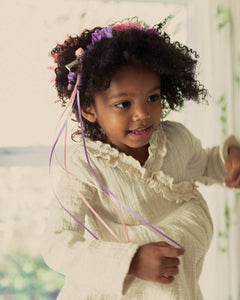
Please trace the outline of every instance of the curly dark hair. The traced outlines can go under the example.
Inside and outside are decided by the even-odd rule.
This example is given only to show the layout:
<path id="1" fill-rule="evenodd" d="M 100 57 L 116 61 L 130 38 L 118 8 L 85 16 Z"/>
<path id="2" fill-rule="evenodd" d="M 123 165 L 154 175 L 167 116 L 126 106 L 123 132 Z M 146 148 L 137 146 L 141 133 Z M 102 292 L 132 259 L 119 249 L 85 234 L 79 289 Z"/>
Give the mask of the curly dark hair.
<path id="1" fill-rule="evenodd" d="M 92 34 L 101 30 L 101 27 L 96 27 L 91 30 L 86 30 L 79 36 L 70 36 L 65 40 L 63 44 L 59 44 L 51 51 L 51 55 L 55 57 L 55 62 L 58 64 L 55 70 L 56 76 L 56 88 L 60 99 L 63 105 L 66 104 L 71 95 L 72 91 L 68 89 L 68 78 L 67 76 L 69 72 L 65 66 L 76 59 L 75 52 L 80 46 L 84 51 L 81 61 L 81 84 L 80 88 L 81 108 L 85 108 L 94 103 L 94 96 L 97 92 L 105 90 L 109 87 L 113 76 L 122 66 L 130 66 L 140 68 L 144 68 L 155 72 L 160 76 L 161 82 L 161 87 L 162 107 L 165 114 L 171 110 L 176 110 L 182 107 L 185 100 L 192 100 L 197 102 L 206 99 L 207 91 L 201 83 L 196 78 L 196 66 L 198 56 L 196 52 L 183 45 L 178 42 L 171 42 L 169 35 L 162 31 L 164 23 L 160 23 L 154 26 L 158 34 L 150 34 L 142 30 L 134 28 L 122 31 L 113 29 L 113 38 L 102 38 L 98 43 L 97 41 L 89 51 L 87 46 L 91 44 Z M 103 134 L 100 127 L 97 123 L 91 123 L 83 118 L 83 122 L 85 135 L 89 137 L 93 140 L 103 140 Z M 76 104 L 73 110 L 78 121 L 79 119 Z M 79 128 L 74 135 L 80 134 Z M 145 23 L 144 28 L 148 28 Z"/>

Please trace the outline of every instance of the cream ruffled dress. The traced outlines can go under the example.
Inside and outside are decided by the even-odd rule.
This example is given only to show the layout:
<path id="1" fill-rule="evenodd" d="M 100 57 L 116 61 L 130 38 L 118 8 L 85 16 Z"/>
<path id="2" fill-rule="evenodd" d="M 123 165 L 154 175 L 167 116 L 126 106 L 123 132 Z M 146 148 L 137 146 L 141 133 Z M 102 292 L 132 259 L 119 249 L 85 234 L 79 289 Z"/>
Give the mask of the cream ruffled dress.
<path id="1" fill-rule="evenodd" d="M 87 149 L 93 169 L 101 181 L 106 186 L 127 206 L 148 222 L 175 240 L 185 248 L 186 252 L 180 259 L 179 273 L 172 284 L 166 285 L 146 281 L 127 275 L 132 258 L 140 245 L 152 242 L 163 241 L 170 242 L 160 234 L 143 223 L 124 207 L 114 200 L 125 222 L 130 241 L 128 242 L 121 222 L 113 206 L 100 187 L 96 189 L 71 176 L 62 176 L 57 193 L 62 203 L 70 212 L 90 229 L 100 240 L 96 240 L 59 206 L 57 199 L 53 201 L 48 223 L 43 240 L 43 256 L 47 264 L 56 271 L 65 274 L 65 283 L 57 299 L 62 300 L 90 299 L 95 300 L 121 300 L 125 299 L 148 300 L 201 300 L 202 296 L 199 288 L 198 281 L 202 268 L 204 257 L 211 241 L 213 232 L 211 218 L 205 201 L 197 189 L 195 182 L 200 181 L 206 184 L 217 182 L 221 183 L 226 175 L 226 171 L 218 147 L 205 150 L 201 147 L 201 143 L 182 125 L 174 122 L 167 121 L 161 123 L 151 138 L 149 149 L 149 157 L 143 166 L 135 159 L 100 141 L 94 142 L 87 139 Z M 87 164 L 82 144 L 80 142 L 72 152 L 68 161 L 68 169 L 74 174 L 89 181 L 96 182 Z M 80 191 L 123 242 L 119 244 L 89 210 L 76 192 Z"/>

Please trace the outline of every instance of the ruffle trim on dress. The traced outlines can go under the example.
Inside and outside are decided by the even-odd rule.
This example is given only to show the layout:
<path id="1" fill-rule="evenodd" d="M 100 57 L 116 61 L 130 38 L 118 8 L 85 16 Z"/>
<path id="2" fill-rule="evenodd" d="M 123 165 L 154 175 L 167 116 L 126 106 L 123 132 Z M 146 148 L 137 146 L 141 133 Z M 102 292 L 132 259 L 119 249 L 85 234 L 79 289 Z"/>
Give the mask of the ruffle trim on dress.
<path id="1" fill-rule="evenodd" d="M 197 187 L 194 182 L 186 181 L 177 184 L 173 183 L 173 178 L 170 177 L 166 175 L 161 171 L 154 173 L 150 179 L 145 182 L 157 193 L 163 194 L 162 195 L 164 199 L 172 202 L 173 201 L 180 204 L 181 203 L 186 202 L 192 200 L 198 200 L 201 195 L 197 189 Z"/>
<path id="2" fill-rule="evenodd" d="M 108 144 L 98 141 L 87 140 L 87 149 L 94 157 L 103 159 L 110 166 L 119 168 L 123 173 L 127 174 L 131 177 L 149 185 L 156 193 L 160 193 L 167 201 L 175 201 L 176 203 L 180 203 L 194 199 L 199 199 L 200 194 L 196 188 L 197 187 L 194 182 L 186 181 L 179 183 L 173 183 L 173 178 L 163 173 L 161 170 L 164 158 L 167 152 L 166 143 L 166 134 L 165 136 L 161 123 L 155 132 L 154 132 L 150 141 L 149 152 L 149 156 L 143 167 L 139 162 L 131 156 L 129 156 Z M 81 141 L 79 147 L 83 147 Z"/>

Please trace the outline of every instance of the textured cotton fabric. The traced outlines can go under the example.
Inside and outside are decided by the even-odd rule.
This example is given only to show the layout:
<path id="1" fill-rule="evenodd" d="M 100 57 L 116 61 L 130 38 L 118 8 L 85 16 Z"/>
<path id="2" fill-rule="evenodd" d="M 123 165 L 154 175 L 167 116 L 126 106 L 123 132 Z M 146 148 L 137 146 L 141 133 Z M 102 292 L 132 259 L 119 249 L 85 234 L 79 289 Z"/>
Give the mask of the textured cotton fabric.
<path id="1" fill-rule="evenodd" d="M 161 241 L 169 241 L 143 223 L 114 200 L 122 215 L 128 231 L 130 242 L 127 242 L 125 231 L 113 206 L 101 188 L 96 189 L 72 176 L 62 176 L 57 194 L 62 203 L 74 216 L 88 227 L 100 240 L 96 240 L 68 214 L 64 210 L 54 198 L 43 242 L 43 256 L 47 264 L 56 271 L 65 275 L 65 284 L 57 299 L 62 300 L 101 300 L 121 300 L 126 299 L 149 300 L 199 300 L 203 298 L 197 282 L 201 273 L 204 258 L 212 238 L 213 231 L 211 218 L 205 201 L 197 189 L 195 182 L 199 181 L 208 184 L 216 182 L 222 183 L 227 174 L 221 156 L 226 149 L 224 145 L 220 156 L 219 146 L 205 150 L 201 147 L 201 143 L 180 123 L 167 121 L 160 123 L 159 128 L 154 132 L 150 142 L 148 159 L 143 166 L 135 159 L 100 141 L 94 142 L 87 138 L 87 149 L 93 169 L 101 181 L 130 208 L 147 221 L 181 244 L 186 250 L 185 254 L 180 257 L 179 273 L 172 284 L 167 285 L 146 281 L 127 275 L 131 261 L 139 246 L 147 243 Z M 68 160 L 68 171 L 88 181 L 96 182 L 87 164 L 81 141 L 72 152 Z M 123 242 L 119 244 L 96 218 L 79 197 L 79 190 Z"/>

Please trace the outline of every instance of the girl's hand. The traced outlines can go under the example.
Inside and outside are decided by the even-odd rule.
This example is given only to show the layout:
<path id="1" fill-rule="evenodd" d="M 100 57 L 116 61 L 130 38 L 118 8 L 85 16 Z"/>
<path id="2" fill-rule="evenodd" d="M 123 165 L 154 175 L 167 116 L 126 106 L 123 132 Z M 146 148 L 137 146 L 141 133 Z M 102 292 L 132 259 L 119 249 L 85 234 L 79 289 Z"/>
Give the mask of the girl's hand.
<path id="1" fill-rule="evenodd" d="M 228 152 L 228 156 L 225 162 L 225 165 L 228 172 L 228 176 L 225 180 L 225 183 L 227 187 L 240 188 L 240 147 L 236 146 L 230 146 Z"/>
<path id="2" fill-rule="evenodd" d="M 133 259 L 130 266 L 129 273 L 131 275 L 133 275 L 144 280 L 151 281 L 164 284 L 169 284 L 173 282 L 174 276 L 178 274 L 178 266 L 180 262 L 177 256 L 183 255 L 184 250 L 180 248 L 176 248 L 164 242 L 157 242 L 155 243 L 151 243 L 140 246 Z"/>

